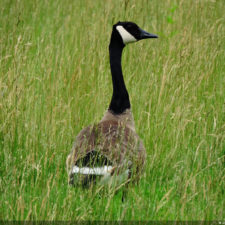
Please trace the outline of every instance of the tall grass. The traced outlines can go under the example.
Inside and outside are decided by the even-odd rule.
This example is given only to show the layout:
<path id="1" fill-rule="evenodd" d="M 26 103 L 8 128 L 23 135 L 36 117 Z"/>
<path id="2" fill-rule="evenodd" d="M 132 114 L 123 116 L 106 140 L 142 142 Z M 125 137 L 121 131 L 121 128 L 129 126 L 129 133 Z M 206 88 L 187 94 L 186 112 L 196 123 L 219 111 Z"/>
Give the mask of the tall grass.
<path id="1" fill-rule="evenodd" d="M 225 104 L 225 66 L 224 62 L 225 30 L 225 5 L 223 0 L 195 0 L 186 1 L 171 0 L 163 1 L 151 0 L 110 0 L 106 1 L 78 0 L 73 1 L 67 0 L 16 1 L 0 0 L 0 175 L 0 220 L 189 220 L 225 220 Z M 69 153 L 74 139 L 80 130 L 89 124 L 100 120 L 108 106 L 112 91 L 111 79 L 108 56 L 108 46 L 112 25 L 120 20 L 134 21 L 146 30 L 159 35 L 159 39 L 139 42 L 126 47 L 123 57 L 123 67 L 125 79 L 130 96 L 137 130 L 145 144 L 148 154 L 145 170 L 139 185 L 130 187 L 126 201 L 121 203 L 121 193 L 106 197 L 97 196 L 88 190 L 75 189 L 68 186 L 65 165 L 66 157 Z"/>

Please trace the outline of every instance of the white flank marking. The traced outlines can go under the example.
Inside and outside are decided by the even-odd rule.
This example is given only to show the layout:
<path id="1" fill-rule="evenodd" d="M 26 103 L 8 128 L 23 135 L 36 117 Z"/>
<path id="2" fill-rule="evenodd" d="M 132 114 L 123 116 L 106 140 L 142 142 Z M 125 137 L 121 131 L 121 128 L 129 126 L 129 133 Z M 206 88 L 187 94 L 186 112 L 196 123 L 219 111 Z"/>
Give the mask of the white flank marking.
<path id="1" fill-rule="evenodd" d="M 126 30 L 125 30 L 123 26 L 119 25 L 116 27 L 116 28 L 120 34 L 123 40 L 123 43 L 126 44 L 131 42 L 135 42 L 138 40 Z"/>
<path id="2" fill-rule="evenodd" d="M 111 171 L 113 167 L 112 166 L 96 167 L 92 168 L 86 167 L 80 167 L 82 168 L 75 166 L 74 166 L 72 170 L 72 174 L 76 174 L 77 173 L 87 175 L 110 175 Z"/>

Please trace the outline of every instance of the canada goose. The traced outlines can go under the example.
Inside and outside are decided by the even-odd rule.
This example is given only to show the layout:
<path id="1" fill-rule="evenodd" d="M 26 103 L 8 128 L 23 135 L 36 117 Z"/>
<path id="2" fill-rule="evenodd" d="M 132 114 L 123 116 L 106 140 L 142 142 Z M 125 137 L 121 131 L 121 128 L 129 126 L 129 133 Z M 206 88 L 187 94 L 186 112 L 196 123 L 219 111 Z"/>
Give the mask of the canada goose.
<path id="1" fill-rule="evenodd" d="M 108 182 L 113 177 L 119 177 L 122 182 L 127 182 L 134 178 L 134 180 L 138 180 L 145 161 L 146 153 L 143 143 L 135 131 L 135 127 L 130 105 L 129 96 L 123 78 L 121 63 L 121 59 L 123 48 L 129 43 L 149 38 L 157 38 L 157 36 L 149 33 L 141 29 L 134 22 L 118 22 L 113 26 L 109 48 L 110 63 L 113 87 L 113 95 L 108 109 L 102 119 L 98 124 L 91 125 L 81 130 L 75 140 L 71 153 L 68 155 L 66 164 L 69 177 L 69 183 L 74 184 L 78 183 L 84 186 L 88 186 L 98 180 L 98 183 Z"/>

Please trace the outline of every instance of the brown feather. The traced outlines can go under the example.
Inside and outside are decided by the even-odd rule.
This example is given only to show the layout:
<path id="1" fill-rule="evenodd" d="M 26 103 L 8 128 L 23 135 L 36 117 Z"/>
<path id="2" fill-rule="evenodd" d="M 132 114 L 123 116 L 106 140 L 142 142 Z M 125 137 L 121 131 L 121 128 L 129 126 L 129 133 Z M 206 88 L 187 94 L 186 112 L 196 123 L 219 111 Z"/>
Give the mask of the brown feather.
<path id="1" fill-rule="evenodd" d="M 125 125 L 121 121 L 111 120 L 106 120 L 99 123 L 85 128 L 80 132 L 76 138 L 72 151 L 67 160 L 67 165 L 69 170 L 76 164 L 78 160 L 83 158 L 89 153 L 94 150 L 108 159 L 112 164 L 114 166 L 119 168 L 126 164 L 130 161 L 132 162 L 132 170 L 137 176 L 142 169 L 145 161 L 146 154 L 144 146 L 141 140 L 137 134 L 131 129 Z"/>

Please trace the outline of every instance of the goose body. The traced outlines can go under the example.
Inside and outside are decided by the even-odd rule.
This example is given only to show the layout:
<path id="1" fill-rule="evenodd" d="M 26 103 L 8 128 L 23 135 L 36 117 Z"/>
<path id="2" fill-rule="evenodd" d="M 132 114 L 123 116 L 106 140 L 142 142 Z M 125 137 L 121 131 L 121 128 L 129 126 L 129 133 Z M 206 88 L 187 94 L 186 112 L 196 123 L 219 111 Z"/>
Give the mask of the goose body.
<path id="1" fill-rule="evenodd" d="M 127 182 L 132 178 L 137 181 L 143 168 L 146 156 L 146 152 L 142 141 L 135 130 L 135 126 L 130 104 L 129 97 L 123 78 L 121 63 L 122 52 L 126 44 L 148 38 L 157 38 L 157 36 L 149 33 L 141 29 L 133 22 L 119 22 L 113 26 L 113 28 L 109 48 L 111 72 L 112 73 L 113 93 L 109 107 L 102 119 L 98 124 L 91 125 L 81 130 L 75 140 L 71 153 L 68 155 L 66 164 L 69 177 L 69 183 L 74 184 L 78 183 L 87 186 L 96 181 L 98 177 L 98 183 L 103 183 L 115 175 L 117 177 L 121 178 L 122 182 Z"/>

